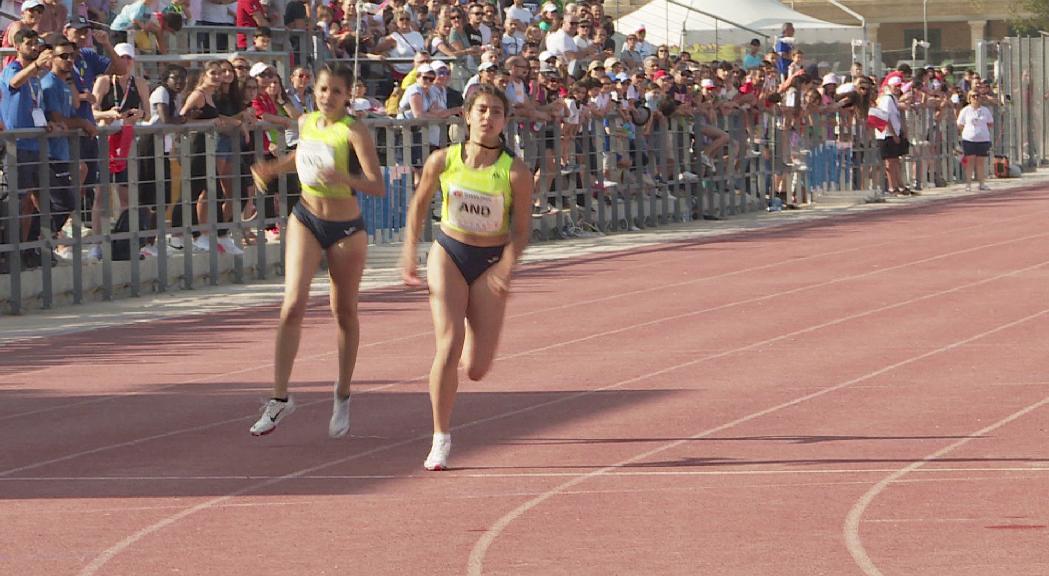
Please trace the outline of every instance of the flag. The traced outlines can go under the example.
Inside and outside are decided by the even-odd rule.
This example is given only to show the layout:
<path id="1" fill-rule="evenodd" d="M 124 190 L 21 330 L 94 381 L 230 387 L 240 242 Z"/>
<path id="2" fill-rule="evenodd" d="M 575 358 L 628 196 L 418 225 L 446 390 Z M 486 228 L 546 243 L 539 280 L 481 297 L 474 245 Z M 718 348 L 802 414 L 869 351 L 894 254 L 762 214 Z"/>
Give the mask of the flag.
<path id="1" fill-rule="evenodd" d="M 871 107 L 867 116 L 867 125 L 879 131 L 885 131 L 889 122 L 888 113 L 880 108 L 876 107 Z"/>

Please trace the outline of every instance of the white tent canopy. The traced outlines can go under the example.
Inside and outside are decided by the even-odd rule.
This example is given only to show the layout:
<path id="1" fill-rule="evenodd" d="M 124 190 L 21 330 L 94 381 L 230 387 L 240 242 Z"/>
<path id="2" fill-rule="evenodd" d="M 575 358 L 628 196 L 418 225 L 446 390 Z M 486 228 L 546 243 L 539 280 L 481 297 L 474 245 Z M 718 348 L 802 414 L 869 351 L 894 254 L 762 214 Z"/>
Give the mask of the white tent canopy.
<path id="1" fill-rule="evenodd" d="M 730 22 L 773 36 L 778 35 L 784 22 L 795 24 L 797 43 L 832 42 L 845 42 L 862 38 L 862 28 L 858 26 L 847 26 L 820 20 L 793 10 L 775 0 L 677 0 L 677 4 L 662 0 L 652 0 L 643 6 L 616 21 L 616 30 L 625 35 L 645 26 L 647 32 L 646 40 L 652 44 L 689 45 L 696 43 L 744 44 L 756 35 L 752 32 L 735 27 Z M 725 20 L 719 21 L 679 5 L 683 4 Z"/>

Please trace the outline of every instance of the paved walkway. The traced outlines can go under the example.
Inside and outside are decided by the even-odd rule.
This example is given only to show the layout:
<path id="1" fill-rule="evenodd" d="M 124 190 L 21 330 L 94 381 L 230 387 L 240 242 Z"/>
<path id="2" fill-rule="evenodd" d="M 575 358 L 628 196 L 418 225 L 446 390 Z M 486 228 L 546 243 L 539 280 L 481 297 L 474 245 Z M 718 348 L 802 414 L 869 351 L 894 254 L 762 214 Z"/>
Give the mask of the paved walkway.
<path id="1" fill-rule="evenodd" d="M 47 311 L 31 311 L 21 316 L 0 316 L 0 344 L 21 340 L 173 317 L 210 313 L 249 306 L 272 304 L 280 301 L 283 285 L 282 278 L 248 284 L 207 287 L 188 291 L 176 289 L 166 293 L 106 302 L 94 302 Z M 537 243 L 530 246 L 523 259 L 525 263 L 563 259 L 591 254 L 626 250 L 661 243 L 727 235 L 752 230 L 809 222 L 851 214 L 899 209 L 931 202 L 964 201 L 966 197 L 987 192 L 966 193 L 962 184 L 932 189 L 916 197 L 888 199 L 884 202 L 865 204 L 861 193 L 828 195 L 811 208 L 773 213 L 755 212 L 716 221 L 697 221 L 635 232 Z M 370 246 L 368 267 L 362 284 L 363 290 L 392 286 L 400 283 L 397 263 L 401 245 Z M 1049 169 L 1025 175 L 1021 178 L 990 181 L 991 193 L 1024 187 L 1043 185 L 1049 182 Z M 314 281 L 312 293 L 316 296 L 327 295 L 327 275 L 319 274 Z M 419 248 L 421 255 L 428 246 Z"/>

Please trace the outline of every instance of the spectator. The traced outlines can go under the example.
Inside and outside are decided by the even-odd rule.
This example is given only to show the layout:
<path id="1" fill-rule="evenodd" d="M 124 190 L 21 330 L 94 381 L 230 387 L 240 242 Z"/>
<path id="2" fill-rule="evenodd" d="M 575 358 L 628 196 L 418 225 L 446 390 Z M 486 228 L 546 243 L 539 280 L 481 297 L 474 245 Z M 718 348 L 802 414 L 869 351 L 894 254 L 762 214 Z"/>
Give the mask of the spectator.
<path id="1" fill-rule="evenodd" d="M 641 68 L 644 59 L 638 47 L 638 39 L 636 33 L 627 35 L 622 49 L 619 56 L 622 63 L 631 74 Z"/>
<path id="2" fill-rule="evenodd" d="M 30 29 L 39 32 L 39 24 L 46 9 L 44 5 L 38 0 L 26 0 L 21 7 L 21 19 L 14 21 L 9 25 L 4 33 L 1 46 L 4 48 L 15 48 L 13 41 L 14 36 L 19 30 L 26 29 Z M 3 64 L 5 67 L 16 59 L 18 55 L 4 56 Z"/>
<path id="3" fill-rule="evenodd" d="M 534 19 L 534 15 L 531 9 L 525 5 L 523 0 L 513 0 L 513 4 L 504 10 L 504 19 L 507 21 L 515 21 L 520 23 L 520 29 L 523 29 L 532 23 Z"/>
<path id="4" fill-rule="evenodd" d="M 900 157 L 907 153 L 906 138 L 898 105 L 898 100 L 902 92 L 903 77 L 898 73 L 893 73 L 886 77 L 882 95 L 878 98 L 876 108 L 872 108 L 870 112 L 871 125 L 875 128 L 875 135 L 885 167 L 889 193 L 899 195 L 910 194 L 909 188 L 901 187 Z"/>
<path id="5" fill-rule="evenodd" d="M 957 125 L 961 132 L 963 155 L 962 165 L 965 170 L 966 192 L 971 191 L 971 184 L 974 178 L 978 181 L 978 189 L 984 191 L 989 189 L 985 183 L 987 160 L 991 146 L 991 129 L 994 123 L 993 114 L 983 105 L 981 96 L 975 92 L 971 92 L 968 96 L 968 105 L 959 112 L 957 119 Z"/>
<path id="6" fill-rule="evenodd" d="M 195 24 L 199 26 L 209 26 L 232 27 L 235 23 L 235 17 L 231 8 L 236 9 L 235 0 L 200 0 L 199 14 Z M 210 35 L 206 32 L 200 32 L 197 36 L 197 42 L 198 52 L 207 53 L 212 51 L 210 44 Z M 216 35 L 216 45 L 213 50 L 220 53 L 229 51 L 228 35 L 220 33 Z"/>
<path id="7" fill-rule="evenodd" d="M 310 86 L 312 74 L 306 67 L 298 66 L 291 73 L 291 87 L 287 92 L 287 100 L 289 104 L 295 111 L 295 118 L 308 113 L 316 111 L 316 107 L 312 90 Z M 291 149 L 295 147 L 298 141 L 298 125 L 296 121 L 285 132 L 285 139 L 287 147 Z"/>
<path id="8" fill-rule="evenodd" d="M 426 43 L 422 35 L 418 32 L 413 30 L 410 15 L 402 10 L 394 13 L 393 23 L 395 27 L 394 31 L 383 39 L 374 49 L 374 53 L 385 53 L 388 58 L 407 59 L 425 51 Z M 412 62 L 396 62 L 392 64 L 394 82 L 400 82 L 414 67 Z"/>
<path id="9" fill-rule="evenodd" d="M 259 26 L 254 33 L 252 46 L 251 46 L 246 50 L 250 52 L 270 52 L 272 49 L 272 32 L 270 28 L 266 26 Z"/>
<path id="10" fill-rule="evenodd" d="M 153 50 L 154 43 L 158 52 L 162 54 L 167 52 L 167 36 L 171 33 L 176 33 L 181 30 L 183 21 L 181 14 L 170 12 L 153 12 L 156 0 L 138 0 L 123 8 L 114 18 L 110 27 L 117 42 L 134 42 L 144 49 Z M 130 33 L 136 33 L 136 37 L 132 37 Z"/>
<path id="11" fill-rule="evenodd" d="M 64 26 L 68 20 L 68 10 L 62 0 L 40 0 L 45 9 L 38 19 L 36 29 L 41 36 L 45 38 L 52 34 L 60 34 Z"/>
<path id="12" fill-rule="evenodd" d="M 266 9 L 260 0 L 236 0 L 236 8 L 235 23 L 237 27 L 247 27 L 254 28 L 264 26 L 271 26 L 271 22 L 267 15 Z M 247 36 L 242 33 L 237 33 L 237 48 L 244 51 L 247 47 Z"/>
<path id="13" fill-rule="evenodd" d="M 12 39 L 17 51 L 16 59 L 4 68 L 0 81 L 2 92 L 0 99 L 0 116 L 6 129 L 43 128 L 49 125 L 45 113 L 40 76 L 49 71 L 53 54 L 51 49 L 42 49 L 43 43 L 36 31 L 28 28 L 23 28 L 16 33 Z M 19 195 L 21 220 L 19 226 L 22 242 L 32 240 L 31 228 L 33 221 L 33 213 L 38 207 L 39 172 L 40 154 L 39 142 L 33 138 L 20 138 L 15 141 L 17 169 L 17 190 Z M 35 251 L 24 251 L 21 255 L 23 268 L 34 268 L 40 266 L 40 254 Z"/>
<path id="14" fill-rule="evenodd" d="M 634 32 L 638 39 L 638 49 L 643 58 L 649 56 L 656 55 L 656 47 L 652 44 L 646 41 L 647 31 L 643 25 Z M 666 55 L 669 56 L 669 50 Z"/>
<path id="15" fill-rule="evenodd" d="M 782 79 L 791 75 L 789 69 L 793 59 L 793 53 L 795 41 L 794 38 L 795 31 L 792 23 L 788 23 L 783 24 L 781 35 L 777 40 L 774 48 L 777 58 L 775 63 Z"/>
<path id="16" fill-rule="evenodd" d="M 761 41 L 755 37 L 749 42 L 747 53 L 743 56 L 742 63 L 742 68 L 747 71 L 755 69 L 759 67 L 762 61 L 761 50 Z"/>
<path id="17" fill-rule="evenodd" d="M 501 39 L 502 54 L 506 58 L 520 54 L 523 52 L 526 41 L 525 34 L 519 30 L 522 25 L 518 20 L 507 18 L 504 24 L 504 33 Z"/>

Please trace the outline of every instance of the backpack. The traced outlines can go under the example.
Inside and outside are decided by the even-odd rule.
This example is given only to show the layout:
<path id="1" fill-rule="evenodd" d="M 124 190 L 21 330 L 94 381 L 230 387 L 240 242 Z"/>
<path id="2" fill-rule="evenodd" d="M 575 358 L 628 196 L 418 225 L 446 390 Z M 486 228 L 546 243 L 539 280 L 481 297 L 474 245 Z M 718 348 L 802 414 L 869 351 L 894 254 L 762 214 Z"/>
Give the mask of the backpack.
<path id="1" fill-rule="evenodd" d="M 130 239 L 119 239 L 111 241 L 111 253 L 113 261 L 129 261 L 131 258 Z M 129 210 L 124 210 L 120 215 L 114 225 L 112 231 L 114 233 L 127 233 L 130 229 L 130 223 Z M 151 229 L 151 217 L 149 211 L 141 206 L 138 210 L 139 226 L 139 232 Z M 140 236 L 139 241 L 139 249 L 146 245 L 146 239 L 144 236 Z"/>

